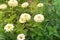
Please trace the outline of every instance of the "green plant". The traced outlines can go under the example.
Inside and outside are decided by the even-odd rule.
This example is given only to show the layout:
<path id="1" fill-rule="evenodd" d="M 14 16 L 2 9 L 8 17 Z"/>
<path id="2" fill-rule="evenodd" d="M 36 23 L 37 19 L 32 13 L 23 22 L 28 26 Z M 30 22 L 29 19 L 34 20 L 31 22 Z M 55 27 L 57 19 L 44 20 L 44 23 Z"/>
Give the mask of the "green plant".
<path id="1" fill-rule="evenodd" d="M 25 38 L 25 40 L 60 40 L 60 1 L 59 3 L 60 0 L 17 0 L 19 4 L 17 5 L 19 6 L 14 7 L 10 7 L 8 4 L 8 0 L 0 0 L 0 4 L 4 4 L 3 3 L 7 4 L 8 8 L 7 6 L 7 9 L 3 10 L 0 9 L 0 40 L 17 40 L 17 35 L 22 33 L 26 35 Z M 19 21 L 20 15 L 23 13 L 29 13 L 31 16 L 31 20 L 25 23 L 20 23 Z M 35 22 L 33 19 L 36 14 L 43 14 L 45 19 L 44 20 L 44 21 L 40 23 L 41 22 Z M 5 32 L 4 28 L 6 24 L 7 24 L 10 23 L 14 25 L 14 27 L 13 31 L 9 32 Z M 26 8 L 22 8 L 21 5 L 21 4 L 25 2 L 29 2 L 30 5 Z M 36 6 L 38 3 L 42 3 L 45 5 L 42 7 L 36 8 Z"/>

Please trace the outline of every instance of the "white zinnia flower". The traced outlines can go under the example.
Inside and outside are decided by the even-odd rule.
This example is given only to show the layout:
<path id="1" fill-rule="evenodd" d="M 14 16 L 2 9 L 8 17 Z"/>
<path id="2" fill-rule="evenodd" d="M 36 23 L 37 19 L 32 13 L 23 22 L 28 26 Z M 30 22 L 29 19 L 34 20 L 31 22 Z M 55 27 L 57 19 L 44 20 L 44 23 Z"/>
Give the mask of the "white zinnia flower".
<path id="1" fill-rule="evenodd" d="M 8 3 L 9 6 L 14 7 L 18 6 L 18 1 L 16 0 L 9 0 Z"/>
<path id="2" fill-rule="evenodd" d="M 38 5 L 37 3 L 37 7 L 43 7 L 44 6 L 43 3 L 39 3 Z"/>
<path id="3" fill-rule="evenodd" d="M 21 7 L 24 8 L 25 8 L 30 5 L 29 4 L 28 2 L 23 2 L 25 3 L 22 3 Z"/>
<path id="4" fill-rule="evenodd" d="M 20 18 L 25 18 L 26 21 L 29 21 L 31 18 L 30 14 L 26 13 L 22 13 L 24 14 L 21 14 Z"/>
<path id="5" fill-rule="evenodd" d="M 20 18 L 19 21 L 21 23 L 25 23 L 26 21 L 26 19 L 24 18 Z"/>
<path id="6" fill-rule="evenodd" d="M 17 36 L 17 40 L 24 40 L 25 39 L 25 35 L 24 34 L 20 34 Z"/>
<path id="7" fill-rule="evenodd" d="M 36 22 L 40 22 L 44 21 L 44 16 L 42 14 L 38 14 L 34 16 L 34 21 Z"/>
<path id="8" fill-rule="evenodd" d="M 0 9 L 6 9 L 7 7 L 7 5 L 5 4 L 1 4 L 0 7 Z"/>
<path id="9" fill-rule="evenodd" d="M 7 32 L 12 31 L 14 27 L 13 24 L 7 24 L 4 28 L 5 31 Z"/>
<path id="10" fill-rule="evenodd" d="M 31 18 L 31 17 L 28 13 L 25 13 L 21 14 L 19 21 L 21 23 L 25 23 L 25 22 L 30 20 Z"/>

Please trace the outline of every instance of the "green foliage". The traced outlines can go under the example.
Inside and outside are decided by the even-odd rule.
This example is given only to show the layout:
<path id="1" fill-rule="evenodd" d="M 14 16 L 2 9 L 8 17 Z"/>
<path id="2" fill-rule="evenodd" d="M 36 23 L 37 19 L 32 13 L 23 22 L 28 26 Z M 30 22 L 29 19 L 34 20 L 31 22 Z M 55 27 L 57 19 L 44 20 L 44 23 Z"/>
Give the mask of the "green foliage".
<path id="1" fill-rule="evenodd" d="M 22 4 L 22 3 L 27 1 L 28 2 L 30 1 L 28 0 L 16 0 L 20 3 L 19 4 L 17 7 L 11 8 L 9 7 L 5 10 L 0 10 L 0 40 L 17 40 L 17 35 L 21 33 L 24 33 L 26 35 L 26 39 L 24 40 L 60 40 L 60 0 L 35 0 L 32 2 L 31 2 L 29 7 L 24 9 L 19 6 Z M 22 13 L 26 13 L 24 12 L 30 13 L 32 17 L 32 19 L 30 21 L 23 24 L 19 23 L 19 18 Z M 40 23 L 37 23 L 33 21 L 33 19 L 34 15 L 39 14 L 39 13 L 44 15 L 45 19 L 44 22 Z M 10 23 L 14 24 L 15 27 L 13 31 L 8 33 L 7 34 L 4 30 L 5 25 L 7 24 Z M 44 3 L 44 7 L 42 8 L 36 8 L 36 5 L 41 2 Z M 8 0 L 0 0 L 0 4 L 6 3 L 6 5 Z"/>

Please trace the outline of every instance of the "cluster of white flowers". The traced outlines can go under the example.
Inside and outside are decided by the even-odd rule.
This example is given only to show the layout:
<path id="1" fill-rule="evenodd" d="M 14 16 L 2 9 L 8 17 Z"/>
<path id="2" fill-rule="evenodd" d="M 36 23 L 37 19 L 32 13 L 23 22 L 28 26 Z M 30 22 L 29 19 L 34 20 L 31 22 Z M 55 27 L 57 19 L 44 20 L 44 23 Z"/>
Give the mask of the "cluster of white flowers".
<path id="1" fill-rule="evenodd" d="M 25 13 L 21 14 L 19 21 L 21 23 L 25 23 L 25 22 L 30 20 L 31 18 L 31 17 L 28 13 Z M 42 14 L 38 14 L 34 16 L 34 21 L 37 22 L 43 22 L 44 20 L 44 16 Z"/>
<path id="2" fill-rule="evenodd" d="M 25 3 L 22 3 L 21 7 L 24 8 L 28 7 L 29 5 L 29 3 L 27 2 L 23 2 Z M 44 6 L 43 3 L 39 3 L 38 2 L 37 7 L 43 7 Z"/>
<path id="3" fill-rule="evenodd" d="M 8 3 L 8 4 L 10 7 L 14 7 L 18 6 L 18 1 L 16 0 L 9 0 Z M 29 3 L 27 2 L 25 2 L 20 5 L 22 6 L 20 7 L 25 8 L 29 6 Z M 6 9 L 7 7 L 7 5 L 5 4 L 1 4 L 0 7 L 0 9 Z M 44 6 L 43 3 L 39 3 L 38 2 L 37 7 L 43 7 Z"/>
<path id="4" fill-rule="evenodd" d="M 25 35 L 24 34 L 20 34 L 17 36 L 17 40 L 24 40 L 25 39 Z"/>
<path id="5" fill-rule="evenodd" d="M 25 22 L 30 20 L 31 18 L 31 17 L 28 13 L 25 13 L 21 14 L 19 21 L 21 23 L 25 23 Z M 34 21 L 36 22 L 40 22 L 44 21 L 44 16 L 42 14 L 38 14 L 34 16 Z M 14 29 L 14 25 L 12 24 L 7 24 L 4 28 L 5 31 L 8 32 L 12 31 Z M 25 39 L 25 35 L 24 34 L 20 34 L 17 36 L 17 40 L 24 40 Z"/>
<path id="6" fill-rule="evenodd" d="M 31 15 L 27 13 L 22 13 L 19 19 L 20 24 L 21 23 L 25 23 L 31 19 Z M 42 14 L 38 14 L 34 16 L 34 21 L 37 22 L 43 22 L 44 20 L 44 16 Z M 7 24 L 6 26 L 5 24 L 4 30 L 7 32 L 9 32 L 13 30 L 14 29 L 14 25 L 12 24 Z M 10 7 L 14 7 L 18 6 L 18 1 L 16 0 L 9 0 L 8 3 L 8 4 Z M 25 35 L 24 34 L 20 34 L 17 36 L 17 40 L 24 40 L 25 39 Z M 29 6 L 29 3 L 27 2 L 25 2 L 20 5 L 22 6 L 20 7 L 25 8 Z M 0 9 L 6 9 L 7 7 L 7 5 L 5 4 L 1 4 L 0 7 Z M 37 3 L 37 7 L 43 7 L 44 6 L 43 3 L 39 3 L 38 5 Z"/>
<path id="7" fill-rule="evenodd" d="M 31 18 L 31 17 L 28 13 L 25 13 L 21 14 L 19 21 L 21 23 L 25 23 L 25 22 L 30 20 Z M 38 14 L 34 16 L 34 21 L 37 22 L 43 22 L 44 20 L 44 16 L 42 14 Z M 13 24 L 8 24 L 3 28 L 8 32 L 12 30 L 13 30 L 14 27 Z"/>
<path id="8" fill-rule="evenodd" d="M 25 23 L 25 22 L 30 20 L 31 18 L 30 14 L 26 13 L 22 13 L 19 20 L 20 23 Z"/>

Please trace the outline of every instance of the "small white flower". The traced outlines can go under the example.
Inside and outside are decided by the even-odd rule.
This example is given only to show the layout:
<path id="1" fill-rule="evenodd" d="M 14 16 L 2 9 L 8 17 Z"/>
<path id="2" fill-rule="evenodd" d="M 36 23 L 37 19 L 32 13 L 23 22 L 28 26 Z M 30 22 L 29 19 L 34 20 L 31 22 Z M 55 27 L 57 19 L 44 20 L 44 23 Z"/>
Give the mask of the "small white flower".
<path id="1" fill-rule="evenodd" d="M 9 6 L 14 7 L 18 6 L 18 1 L 16 0 L 9 0 L 8 3 Z"/>
<path id="2" fill-rule="evenodd" d="M 1 4 L 0 7 L 0 9 L 4 9 L 3 10 L 7 8 L 7 5 L 5 4 Z"/>
<path id="3" fill-rule="evenodd" d="M 20 18 L 25 18 L 26 21 L 29 21 L 31 18 L 30 14 L 26 13 L 22 13 L 24 14 L 21 14 Z"/>
<path id="4" fill-rule="evenodd" d="M 12 31 L 14 27 L 13 24 L 7 24 L 4 28 L 5 31 L 7 32 Z"/>
<path id="5" fill-rule="evenodd" d="M 37 3 L 37 7 L 43 7 L 44 6 L 43 3 L 39 3 L 38 5 Z"/>
<path id="6" fill-rule="evenodd" d="M 20 18 L 19 21 L 21 23 L 25 23 L 26 21 L 26 19 L 24 18 Z"/>
<path id="7" fill-rule="evenodd" d="M 25 3 L 22 3 L 21 7 L 24 8 L 25 8 L 30 5 L 29 4 L 28 2 L 23 2 Z"/>
<path id="8" fill-rule="evenodd" d="M 20 34 L 17 36 L 17 40 L 24 40 L 25 39 L 25 35 L 24 34 Z"/>
<path id="9" fill-rule="evenodd" d="M 42 14 L 38 14 L 34 16 L 34 21 L 36 22 L 40 22 L 44 21 L 44 16 Z"/>

